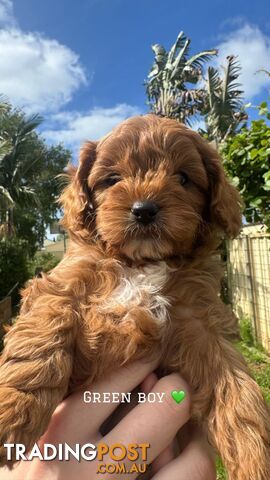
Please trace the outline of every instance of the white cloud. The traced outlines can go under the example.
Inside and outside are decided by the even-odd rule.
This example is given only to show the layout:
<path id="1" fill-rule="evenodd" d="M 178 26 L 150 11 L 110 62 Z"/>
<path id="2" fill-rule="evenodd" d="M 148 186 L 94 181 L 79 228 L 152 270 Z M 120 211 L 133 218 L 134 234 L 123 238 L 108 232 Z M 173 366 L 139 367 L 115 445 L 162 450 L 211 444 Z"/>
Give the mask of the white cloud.
<path id="1" fill-rule="evenodd" d="M 9 25 L 13 26 L 17 23 L 14 17 L 13 8 L 13 4 L 12 0 L 0 0 L 0 27 Z"/>
<path id="2" fill-rule="evenodd" d="M 125 104 L 120 104 L 110 108 L 96 108 L 85 112 L 64 110 L 65 106 L 72 98 L 77 89 L 88 82 L 84 69 L 80 63 L 79 56 L 65 45 L 60 44 L 57 40 L 48 38 L 38 32 L 25 32 L 20 29 L 13 14 L 13 0 L 0 0 L 0 92 L 10 99 L 14 106 L 20 106 L 27 112 L 38 112 L 43 113 L 45 121 L 41 126 L 41 133 L 48 143 L 61 143 L 72 150 L 73 154 L 77 156 L 80 145 L 88 139 L 98 139 L 107 133 L 115 126 L 126 118 L 141 113 L 137 107 Z"/>
<path id="3" fill-rule="evenodd" d="M 47 141 L 54 143 L 62 143 L 73 151 L 74 155 L 77 156 L 80 145 L 87 140 L 96 140 L 108 133 L 111 129 L 128 117 L 142 113 L 138 107 L 125 104 L 120 104 L 110 108 L 95 108 L 87 112 L 63 112 L 52 115 L 48 123 L 50 123 L 49 128 L 43 131 L 42 134 Z"/>
<path id="4" fill-rule="evenodd" d="M 28 112 L 36 111 L 41 112 L 56 111 L 69 102 L 77 89 L 87 83 L 86 74 L 77 54 L 68 47 L 53 39 L 48 38 L 38 32 L 24 32 L 18 27 L 13 11 L 13 2 L 9 0 L 0 0 L 0 46 L 0 94 L 7 96 L 14 105 L 22 107 Z"/>
<path id="5" fill-rule="evenodd" d="M 245 93 L 245 98 L 250 100 L 255 96 L 261 93 L 263 89 L 270 88 L 270 81 L 268 76 L 261 73 L 255 74 L 260 69 L 265 68 L 270 70 L 270 37 L 266 36 L 258 27 L 246 23 L 242 23 L 242 26 L 226 35 L 226 38 L 217 47 L 219 51 L 219 55 L 218 60 L 221 64 L 225 62 L 226 56 L 233 54 L 238 56 L 242 68 L 242 72 L 239 79 L 243 85 L 243 89 Z"/>
<path id="6" fill-rule="evenodd" d="M 86 76 L 84 70 L 80 64 L 78 55 L 66 46 L 62 45 L 58 41 L 49 39 L 44 37 L 38 33 L 25 33 L 17 29 L 12 29 L 8 30 L 0 30 L 0 92 L 7 96 L 16 105 L 24 107 L 27 110 L 42 112 L 47 111 L 55 111 L 72 99 L 73 94 L 81 85 L 86 83 Z"/>

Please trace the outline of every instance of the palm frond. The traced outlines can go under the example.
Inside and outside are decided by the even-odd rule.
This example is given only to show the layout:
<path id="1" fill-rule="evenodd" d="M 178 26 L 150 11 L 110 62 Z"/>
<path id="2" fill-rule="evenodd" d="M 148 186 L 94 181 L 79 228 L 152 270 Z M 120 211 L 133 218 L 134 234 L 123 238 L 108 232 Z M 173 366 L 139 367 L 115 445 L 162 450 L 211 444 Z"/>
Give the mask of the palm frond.
<path id="1" fill-rule="evenodd" d="M 6 155 L 8 155 L 11 151 L 12 147 L 9 140 L 0 139 L 0 162 L 4 159 Z"/>
<path id="2" fill-rule="evenodd" d="M 178 35 L 176 41 L 171 48 L 168 54 L 168 63 L 172 64 L 178 50 L 183 48 L 186 42 L 187 38 L 182 30 Z"/>
<path id="3" fill-rule="evenodd" d="M 209 103 L 211 109 L 212 109 L 215 103 L 216 99 L 221 91 L 222 85 L 222 79 L 220 78 L 218 70 L 213 67 L 209 67 L 207 71 L 207 84 L 206 82 L 207 87 Z"/>
<path id="4" fill-rule="evenodd" d="M 15 203 L 8 190 L 1 185 L 0 186 L 0 199 L 2 196 L 2 200 L 4 199 L 8 206 L 13 206 L 14 204 Z"/>
<path id="5" fill-rule="evenodd" d="M 191 66 L 193 68 L 200 68 L 207 62 L 212 59 L 212 57 L 217 55 L 218 51 L 215 49 L 210 50 L 204 51 L 194 55 L 190 58 L 187 60 L 186 64 L 187 66 Z"/>
<path id="6" fill-rule="evenodd" d="M 255 74 L 262 73 L 266 74 L 269 78 L 270 76 L 270 71 L 266 69 L 262 68 L 258 70 L 255 72 Z"/>
<path id="7" fill-rule="evenodd" d="M 8 100 L 6 96 L 2 94 L 0 94 L 0 115 L 2 115 L 4 114 L 11 108 Z"/>
<path id="8" fill-rule="evenodd" d="M 149 80 L 150 79 L 155 76 L 165 67 L 167 59 L 167 53 L 163 46 L 158 44 L 156 44 L 151 47 L 154 53 L 154 62 L 152 67 L 148 75 Z"/>
<path id="9" fill-rule="evenodd" d="M 24 120 L 23 119 L 19 133 L 20 137 L 24 137 L 30 134 L 31 133 L 42 123 L 43 119 L 39 114 L 36 114 Z"/>
<path id="10" fill-rule="evenodd" d="M 172 71 L 171 78 L 172 80 L 180 74 L 183 70 L 186 64 L 189 46 L 191 41 L 187 38 L 183 46 L 175 59 L 175 60 L 172 65 L 173 69 Z"/>
<path id="11" fill-rule="evenodd" d="M 227 65 L 224 70 L 224 78 L 222 88 L 222 101 L 224 105 L 227 102 L 232 104 L 230 105 L 236 105 L 235 99 L 240 97 L 243 92 L 238 89 L 241 84 L 238 82 L 236 82 L 241 72 L 241 68 L 239 63 L 236 57 L 231 55 L 227 57 Z"/>

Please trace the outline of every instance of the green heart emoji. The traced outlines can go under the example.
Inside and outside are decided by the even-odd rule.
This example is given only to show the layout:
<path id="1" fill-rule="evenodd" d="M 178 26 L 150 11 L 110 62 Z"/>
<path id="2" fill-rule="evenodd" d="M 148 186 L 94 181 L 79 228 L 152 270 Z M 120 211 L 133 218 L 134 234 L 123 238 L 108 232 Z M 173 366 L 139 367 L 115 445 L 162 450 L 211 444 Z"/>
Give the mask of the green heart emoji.
<path id="1" fill-rule="evenodd" d="M 184 391 L 183 390 L 177 391 L 176 390 L 171 392 L 171 395 L 174 401 L 178 404 L 180 404 L 184 399 L 186 395 Z"/>

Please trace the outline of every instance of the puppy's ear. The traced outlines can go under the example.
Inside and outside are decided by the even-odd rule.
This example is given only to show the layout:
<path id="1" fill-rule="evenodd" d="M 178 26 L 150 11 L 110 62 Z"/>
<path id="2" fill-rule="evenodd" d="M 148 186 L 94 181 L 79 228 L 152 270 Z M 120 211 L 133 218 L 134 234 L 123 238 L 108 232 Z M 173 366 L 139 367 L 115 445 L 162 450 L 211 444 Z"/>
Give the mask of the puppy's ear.
<path id="1" fill-rule="evenodd" d="M 226 177 L 220 158 L 216 156 L 216 159 L 210 158 L 205 160 L 206 169 L 208 173 L 210 188 L 210 222 L 217 226 L 220 230 L 224 232 L 227 237 L 232 238 L 236 237 L 240 230 L 242 222 L 242 200 L 237 190 L 229 181 Z"/>
<path id="2" fill-rule="evenodd" d="M 196 135 L 196 144 L 204 163 L 208 178 L 209 184 L 209 192 L 205 215 L 205 219 L 210 228 L 213 228 L 220 231 L 228 237 L 233 238 L 239 233 L 242 222 L 242 212 L 243 204 L 240 196 L 236 188 L 230 183 L 225 174 L 223 167 L 221 158 L 215 149 L 197 134 Z"/>
<path id="3" fill-rule="evenodd" d="M 97 142 L 91 142 L 89 141 L 81 148 L 78 167 L 70 166 L 67 173 L 70 179 L 68 184 L 61 195 L 59 201 L 64 210 L 64 215 L 61 223 L 69 232 L 72 235 L 86 239 L 91 232 L 94 218 L 94 210 L 91 196 L 91 192 L 87 184 L 88 178 L 96 157 L 96 152 Z"/>

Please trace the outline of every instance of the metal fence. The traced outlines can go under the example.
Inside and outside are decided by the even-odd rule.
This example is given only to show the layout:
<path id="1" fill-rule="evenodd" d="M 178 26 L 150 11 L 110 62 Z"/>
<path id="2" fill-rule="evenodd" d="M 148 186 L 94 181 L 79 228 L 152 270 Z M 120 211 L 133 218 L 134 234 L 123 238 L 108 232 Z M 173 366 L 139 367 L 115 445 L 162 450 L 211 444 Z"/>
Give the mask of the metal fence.
<path id="1" fill-rule="evenodd" d="M 258 226 L 250 226 L 244 227 L 241 234 L 238 238 L 228 242 L 228 286 L 230 299 L 234 310 L 239 318 L 247 317 L 251 320 L 254 334 L 257 341 L 270 353 L 270 234 L 266 232 L 265 226 L 260 225 Z"/>

